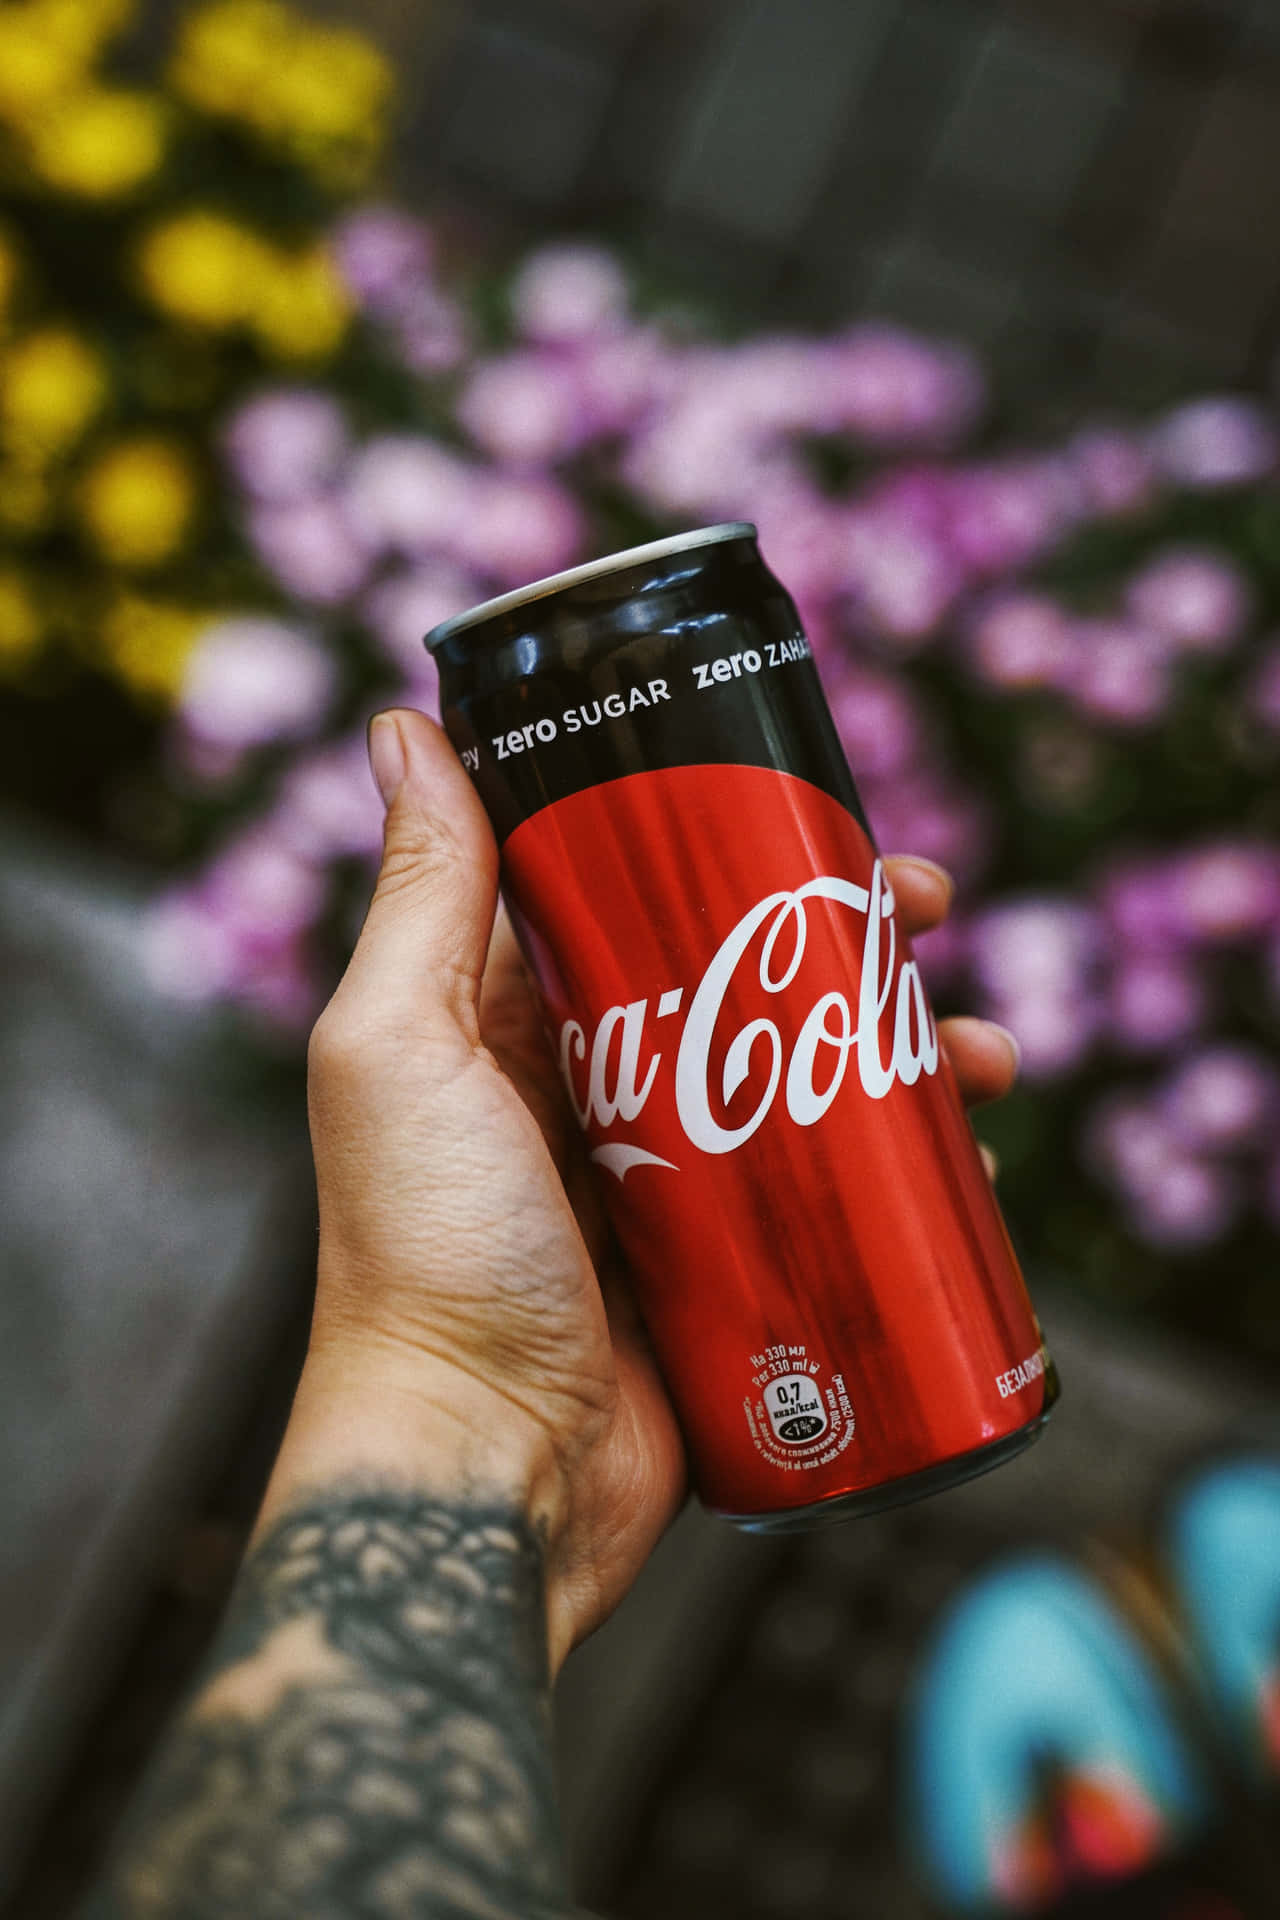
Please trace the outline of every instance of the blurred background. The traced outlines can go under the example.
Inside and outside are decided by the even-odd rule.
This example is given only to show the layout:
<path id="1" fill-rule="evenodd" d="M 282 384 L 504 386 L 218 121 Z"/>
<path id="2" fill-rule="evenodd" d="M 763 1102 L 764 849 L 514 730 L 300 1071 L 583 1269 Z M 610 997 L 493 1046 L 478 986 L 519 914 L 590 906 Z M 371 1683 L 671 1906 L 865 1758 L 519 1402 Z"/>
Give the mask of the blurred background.
<path id="1" fill-rule="evenodd" d="M 1280 1217 L 1280 466 L 1274 356 L 1280 341 L 1280 8 L 1259 0 L 371 0 L 359 12 L 255 0 L 5 0 L 0 11 L 0 899 L 3 999 L 0 1700 L 1 1886 L 23 1916 L 69 1914 L 216 1619 L 278 1434 L 305 1334 L 313 1229 L 302 1098 L 304 1037 L 357 927 L 381 833 L 362 732 L 377 705 L 436 699 L 421 633 L 471 601 L 611 548 L 699 522 L 747 517 L 800 607 L 880 844 L 941 859 L 960 880 L 954 925 L 920 944 L 937 1003 L 999 1018 L 1023 1044 L 1021 1089 L 980 1122 L 1066 1384 L 1063 1405 L 1037 1453 L 973 1489 L 793 1547 L 764 1547 L 688 1515 L 616 1622 L 569 1667 L 560 1717 L 567 1816 L 580 1894 L 607 1913 L 949 1913 L 900 1821 L 902 1705 L 932 1625 L 993 1553 L 1034 1542 L 1088 1557 L 1133 1610 L 1127 1567 L 1156 1563 L 1160 1505 L 1180 1469 L 1228 1445 L 1268 1443 L 1280 1341 L 1274 1258 Z M 1203 1920 L 1269 1909 L 1211 1865 Z M 1143 1830 L 1152 1860 L 1183 1842 L 1173 1814 Z M 768 1745 L 781 1720 L 802 1760 L 780 1781 Z M 1052 1873 L 1014 1889 L 1023 1912 L 1053 1896 Z"/>

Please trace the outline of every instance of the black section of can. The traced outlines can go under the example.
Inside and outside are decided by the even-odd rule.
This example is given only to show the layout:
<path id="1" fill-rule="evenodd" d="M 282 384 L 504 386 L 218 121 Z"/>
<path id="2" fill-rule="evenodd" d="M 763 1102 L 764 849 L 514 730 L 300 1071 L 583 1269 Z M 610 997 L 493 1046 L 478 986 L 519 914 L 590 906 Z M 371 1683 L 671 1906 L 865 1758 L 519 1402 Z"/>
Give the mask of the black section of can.
<path id="1" fill-rule="evenodd" d="M 753 537 L 746 534 L 621 565 L 445 633 L 435 645 L 444 726 L 467 766 L 501 842 L 527 817 L 554 801 L 633 772 L 705 764 L 753 765 L 795 774 L 823 790 L 867 825 L 793 601 L 764 564 Z"/>

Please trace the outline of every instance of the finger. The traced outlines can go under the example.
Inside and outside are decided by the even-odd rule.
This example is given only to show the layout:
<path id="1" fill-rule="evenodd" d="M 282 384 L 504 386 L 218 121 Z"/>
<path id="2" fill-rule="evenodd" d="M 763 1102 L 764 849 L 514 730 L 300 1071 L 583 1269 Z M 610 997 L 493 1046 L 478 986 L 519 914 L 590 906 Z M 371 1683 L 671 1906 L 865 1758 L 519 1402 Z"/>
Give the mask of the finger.
<path id="1" fill-rule="evenodd" d="M 563 1162 L 566 1142 L 571 1133 L 572 1117 L 548 1042 L 541 1010 L 507 913 L 499 906 L 484 972 L 479 1005 L 480 1034 L 483 1042 L 537 1118 L 558 1165 Z"/>
<path id="2" fill-rule="evenodd" d="M 979 1143 L 979 1152 L 988 1177 L 993 1183 L 996 1179 L 999 1171 L 999 1160 L 993 1149 L 984 1143 Z"/>
<path id="3" fill-rule="evenodd" d="M 496 912 L 486 960 L 483 1003 L 487 1004 L 490 999 L 504 1000 L 514 984 L 527 986 L 527 969 L 510 916 L 504 905 L 500 902 Z"/>
<path id="4" fill-rule="evenodd" d="M 548 1047 L 542 1014 L 510 919 L 501 901 L 496 913 L 484 969 L 480 999 L 481 1038 L 514 1079 L 520 1071 L 532 1070 L 545 1059 Z"/>
<path id="5" fill-rule="evenodd" d="M 387 807 L 382 864 L 366 919 L 340 992 L 356 990 L 382 1013 L 418 1020 L 435 1008 L 476 1030 L 479 989 L 496 906 L 498 857 L 493 833 L 470 781 L 442 730 L 423 714 L 400 708 L 374 717 L 369 733 L 371 770 Z"/>
<path id="6" fill-rule="evenodd" d="M 939 1022 L 939 1040 L 955 1073 L 961 1095 L 967 1105 L 973 1106 L 1001 1098 L 1009 1092 L 1017 1076 L 1019 1053 L 1018 1043 L 1012 1034 L 995 1023 L 969 1016 L 958 1016 Z"/>
<path id="7" fill-rule="evenodd" d="M 584 1137 L 572 1111 L 548 1039 L 540 1005 L 507 913 L 499 906 L 482 983 L 479 1012 L 481 1038 L 536 1119 L 566 1191 L 584 1241 L 594 1263 L 602 1255 L 607 1239 L 607 1221 L 600 1185 L 588 1163 Z"/>
<path id="8" fill-rule="evenodd" d="M 499 906 L 484 971 L 479 1004 L 480 1034 L 483 1042 L 536 1116 L 559 1164 L 572 1117 L 551 1052 L 538 999 L 531 984 L 509 918 Z"/>
<path id="9" fill-rule="evenodd" d="M 894 893 L 898 917 L 909 936 L 937 926 L 947 915 L 954 893 L 954 882 L 945 869 L 919 855 L 889 856 L 884 862 L 885 872 Z"/>

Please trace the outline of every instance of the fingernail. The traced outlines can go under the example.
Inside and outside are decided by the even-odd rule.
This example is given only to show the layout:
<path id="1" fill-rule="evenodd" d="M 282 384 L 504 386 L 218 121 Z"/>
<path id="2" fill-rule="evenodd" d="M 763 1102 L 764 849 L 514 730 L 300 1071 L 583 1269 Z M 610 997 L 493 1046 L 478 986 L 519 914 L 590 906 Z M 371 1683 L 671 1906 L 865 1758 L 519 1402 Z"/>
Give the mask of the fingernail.
<path id="1" fill-rule="evenodd" d="M 910 865 L 940 882 L 945 889 L 949 900 L 953 896 L 955 889 L 955 882 L 951 874 L 939 864 L 923 856 L 911 855 L 898 856 L 902 864 Z"/>
<path id="2" fill-rule="evenodd" d="M 979 1149 L 981 1158 L 988 1177 L 993 1182 L 999 1173 L 999 1162 L 998 1157 L 992 1149 L 984 1143 L 980 1143 Z"/>
<path id="3" fill-rule="evenodd" d="M 391 806 L 406 776 L 407 764 L 403 739 L 398 724 L 392 715 L 380 712 L 371 719 L 368 730 L 368 753 L 372 773 L 385 808 Z"/>
<path id="4" fill-rule="evenodd" d="M 993 1021 L 988 1021 L 987 1025 L 1004 1039 L 1010 1049 L 1015 1073 L 1020 1069 L 1021 1049 L 1019 1041 L 1013 1033 L 1005 1027 Z"/>

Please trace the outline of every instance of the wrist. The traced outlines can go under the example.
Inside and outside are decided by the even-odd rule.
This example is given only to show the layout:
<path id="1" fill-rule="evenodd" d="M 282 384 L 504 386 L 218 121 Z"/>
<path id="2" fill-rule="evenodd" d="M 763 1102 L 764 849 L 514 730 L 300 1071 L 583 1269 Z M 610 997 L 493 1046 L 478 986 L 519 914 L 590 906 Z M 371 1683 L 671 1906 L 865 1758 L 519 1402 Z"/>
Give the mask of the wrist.
<path id="1" fill-rule="evenodd" d="M 503 1507 L 527 1523 L 541 1543 L 546 1580 L 567 1524 L 569 1501 L 564 1473 L 547 1430 L 528 1413 L 461 1367 L 433 1356 L 315 1341 L 313 1337 L 255 1531 L 258 1537 L 298 1503 L 331 1486 L 382 1488 Z M 568 1649 L 554 1617 L 560 1613 L 548 1589 L 549 1657 L 554 1672 Z"/>

